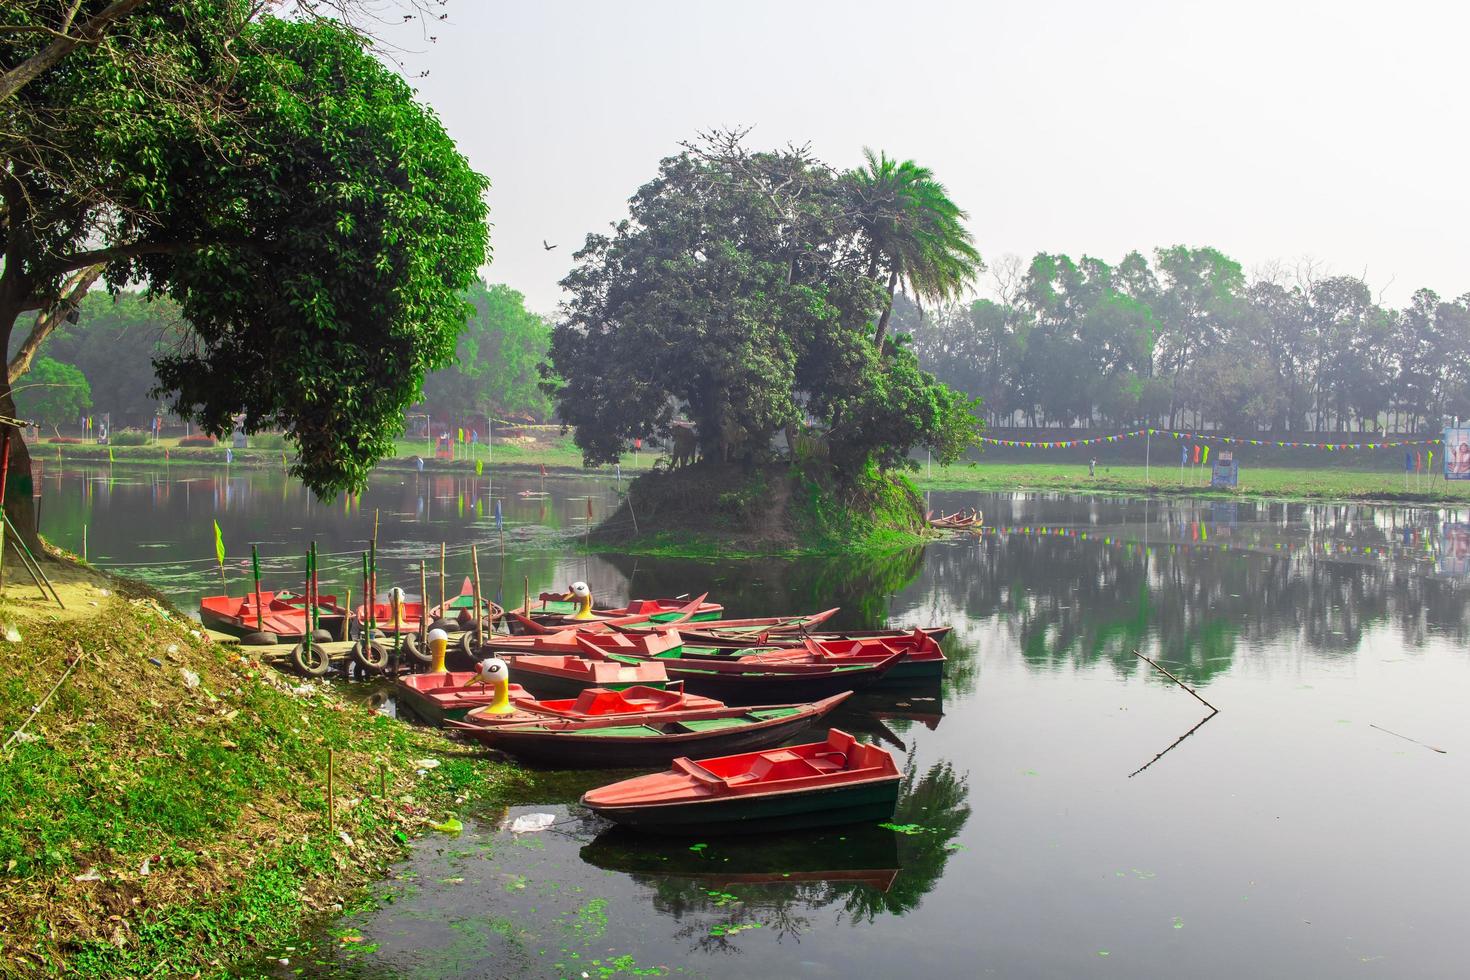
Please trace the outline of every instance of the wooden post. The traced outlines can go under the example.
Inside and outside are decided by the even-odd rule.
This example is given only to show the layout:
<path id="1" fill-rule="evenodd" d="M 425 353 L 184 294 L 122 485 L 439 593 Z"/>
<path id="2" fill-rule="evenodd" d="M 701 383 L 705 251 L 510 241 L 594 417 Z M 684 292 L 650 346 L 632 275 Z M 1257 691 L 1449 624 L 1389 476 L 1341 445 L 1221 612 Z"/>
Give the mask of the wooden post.
<path id="1" fill-rule="evenodd" d="M 0 512 L 3 512 L 5 496 L 8 483 L 8 474 L 10 455 L 11 427 L 7 425 L 4 429 L 3 438 L 0 442 Z M 3 582 L 5 533 L 4 522 L 0 520 L 0 587 L 3 587 Z M 58 444 L 58 455 L 60 449 Z"/>
<path id="2" fill-rule="evenodd" d="M 482 622 L 483 618 L 481 604 L 480 567 L 479 569 L 477 545 L 472 545 L 472 562 L 474 602 L 475 644 L 477 651 L 483 640 Z"/>
<path id="3" fill-rule="evenodd" d="M 421 561 L 421 604 L 420 627 L 420 649 L 427 653 L 429 622 L 429 599 L 427 591 L 426 564 Z"/>
<path id="4" fill-rule="evenodd" d="M 531 613 L 529 602 L 529 581 L 528 576 L 523 576 L 524 599 L 523 614 L 529 617 Z"/>
<path id="5" fill-rule="evenodd" d="M 441 547 L 439 567 L 439 605 L 442 617 L 447 612 L 445 608 L 446 598 L 446 559 L 447 547 L 446 543 L 441 541 Z"/>
<path id="6" fill-rule="evenodd" d="M 314 606 L 312 565 L 314 542 L 308 549 L 305 562 L 305 624 L 302 644 L 306 655 L 306 659 L 309 663 L 314 637 L 314 621 L 313 612 Z"/>

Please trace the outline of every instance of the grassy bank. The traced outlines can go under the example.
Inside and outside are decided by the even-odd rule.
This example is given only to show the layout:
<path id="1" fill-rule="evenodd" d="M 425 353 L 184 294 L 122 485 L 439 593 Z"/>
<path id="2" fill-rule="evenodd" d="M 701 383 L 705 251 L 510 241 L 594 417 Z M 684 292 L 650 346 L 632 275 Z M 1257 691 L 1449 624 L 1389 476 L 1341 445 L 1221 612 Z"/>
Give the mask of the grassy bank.
<path id="1" fill-rule="evenodd" d="M 957 490 L 1002 491 L 1026 489 L 1065 492 L 1140 492 L 1201 496 L 1443 503 L 1470 503 L 1470 482 L 1447 482 L 1422 476 L 1417 490 L 1411 474 L 1406 491 L 1403 474 L 1321 468 L 1242 468 L 1239 488 L 1212 490 L 1196 466 L 1193 476 L 1185 469 L 1185 482 L 1180 484 L 1178 467 L 1152 467 L 1146 480 L 1143 465 L 1099 465 L 1095 476 L 1089 477 L 1086 465 L 1037 463 L 982 463 L 919 471 L 914 480 L 921 490 Z"/>
<path id="2" fill-rule="evenodd" d="M 58 566 L 69 614 L 59 617 L 16 584 L 0 595 L 6 654 L 0 661 L 0 742 L 25 726 L 0 759 L 0 976 L 121 976 L 218 975 L 301 926 L 304 917 L 342 908 L 358 885 L 376 876 L 415 833 L 519 778 L 517 771 L 491 763 L 434 731 L 418 729 L 354 704 L 324 684 L 306 684 L 275 674 L 234 647 L 209 642 L 188 619 L 139 587 L 97 576 L 76 566 Z M 334 752 L 333 828 L 328 828 L 326 772 L 328 748 Z"/>
<path id="3" fill-rule="evenodd" d="M 875 554 L 913 547 L 925 539 L 921 497 L 907 478 L 894 474 L 870 474 L 845 487 L 786 463 L 751 468 L 704 464 L 673 472 L 648 473 L 630 484 L 627 500 L 592 535 L 593 546 L 608 551 L 670 557 L 732 557 Z"/>

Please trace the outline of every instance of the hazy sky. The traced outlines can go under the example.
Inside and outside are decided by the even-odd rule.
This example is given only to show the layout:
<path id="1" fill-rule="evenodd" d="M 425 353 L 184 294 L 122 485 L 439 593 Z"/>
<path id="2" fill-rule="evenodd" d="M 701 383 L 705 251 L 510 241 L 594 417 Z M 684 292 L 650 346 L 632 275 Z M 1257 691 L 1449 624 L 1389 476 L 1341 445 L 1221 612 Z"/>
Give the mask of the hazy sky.
<path id="1" fill-rule="evenodd" d="M 864 0 L 569 2 L 449 0 L 449 20 L 432 25 L 432 46 L 405 34 L 407 74 L 429 69 L 415 84 L 476 168 L 490 176 L 494 261 L 485 274 L 525 292 L 533 309 L 552 314 L 562 296 L 558 286 L 584 236 L 625 215 L 625 201 L 680 141 L 712 126 L 752 125 L 756 148 L 805 141 L 830 165 L 854 167 L 865 144 L 931 167 L 970 216 L 969 226 L 984 257 L 1051 251 L 1116 260 L 1129 250 L 1176 244 L 1215 245 L 1251 269 L 1264 262 L 1314 257 L 1332 272 L 1362 274 L 1395 305 L 1421 285 L 1451 296 L 1470 290 L 1470 68 L 1470 6 L 1458 3 L 1234 2 L 871 3 Z"/>

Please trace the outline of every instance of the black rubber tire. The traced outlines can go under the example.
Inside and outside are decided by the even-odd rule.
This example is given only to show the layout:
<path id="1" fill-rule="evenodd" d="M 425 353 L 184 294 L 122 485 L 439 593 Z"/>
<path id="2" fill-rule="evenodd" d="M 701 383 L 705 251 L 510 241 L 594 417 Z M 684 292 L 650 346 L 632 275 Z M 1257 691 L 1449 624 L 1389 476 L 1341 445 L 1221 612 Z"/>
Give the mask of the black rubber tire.
<path id="1" fill-rule="evenodd" d="M 451 619 L 441 618 L 431 623 L 430 629 L 440 629 L 447 633 L 457 631 L 460 627 Z"/>
<path id="2" fill-rule="evenodd" d="M 387 667 L 391 651 L 379 640 L 375 638 L 370 645 L 364 639 L 360 639 L 351 647 L 351 656 L 361 669 L 369 673 L 382 673 Z"/>
<path id="3" fill-rule="evenodd" d="M 459 645 L 460 651 L 468 658 L 472 661 L 476 660 L 477 652 L 475 648 L 473 631 L 462 633 Z"/>
<path id="4" fill-rule="evenodd" d="M 273 645 L 280 642 L 276 634 L 267 631 L 249 633 L 242 636 L 240 641 L 242 645 L 256 646 Z"/>
<path id="5" fill-rule="evenodd" d="M 402 648 L 413 660 L 426 664 L 432 662 L 432 657 L 427 648 L 420 647 L 417 634 L 408 634 L 403 637 Z"/>
<path id="6" fill-rule="evenodd" d="M 290 655 L 292 662 L 298 671 L 305 676 L 318 677 L 324 676 L 330 672 L 331 664 L 330 658 L 323 648 L 314 643 L 311 648 L 311 660 L 307 660 L 305 643 L 300 643 L 293 648 Z"/>
<path id="7" fill-rule="evenodd" d="M 329 630 L 323 629 L 316 629 L 313 634 L 313 642 L 331 642 L 335 639 Z"/>

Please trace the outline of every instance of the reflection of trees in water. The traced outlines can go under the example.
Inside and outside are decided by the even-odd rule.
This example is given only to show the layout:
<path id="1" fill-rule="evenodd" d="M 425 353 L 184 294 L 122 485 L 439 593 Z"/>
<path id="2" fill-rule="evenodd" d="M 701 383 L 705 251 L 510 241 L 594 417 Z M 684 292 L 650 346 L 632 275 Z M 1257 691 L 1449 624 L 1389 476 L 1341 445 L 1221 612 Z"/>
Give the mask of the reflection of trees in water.
<path id="1" fill-rule="evenodd" d="M 634 880 L 648 888 L 654 909 L 682 924 L 675 936 L 706 952 L 738 952 L 739 927 L 759 923 L 762 932 L 798 941 L 813 923 L 812 912 L 829 907 L 858 925 L 884 913 L 901 915 L 917 907 L 940 879 L 954 842 L 970 815 L 967 780 L 944 761 L 920 771 L 911 758 L 905 768 L 894 825 L 911 825 L 912 833 L 899 833 L 869 824 L 815 833 L 737 838 L 713 838 L 695 851 L 688 841 L 662 842 L 609 833 L 583 849 L 582 858 L 599 867 L 628 871 Z M 846 879 L 863 872 L 864 881 Z M 897 875 L 880 874 L 897 869 Z"/>
<path id="2" fill-rule="evenodd" d="M 1024 657 L 1037 667 L 1111 660 L 1123 671 L 1138 670 L 1132 649 L 1154 654 L 1191 682 L 1202 683 L 1229 667 L 1241 643 L 1266 643 L 1294 639 L 1318 653 L 1341 654 L 1356 651 L 1366 631 L 1378 623 L 1394 623 L 1407 645 L 1421 645 L 1431 631 L 1463 643 L 1470 634 L 1470 613 L 1457 586 L 1395 562 L 1350 562 L 1311 557 L 1308 547 L 1389 548 L 1398 530 L 1339 513 L 1332 524 L 1321 522 L 1289 529 L 1309 539 L 1307 547 L 1274 549 L 1253 541 L 1248 551 L 1221 547 L 1231 538 L 1243 545 L 1245 535 L 1233 528 L 1206 530 L 1201 544 L 1179 542 L 1180 528 L 1164 528 L 1162 536 L 1177 538 L 1148 546 L 1115 536 L 1073 533 L 990 533 L 974 547 L 932 549 L 926 560 L 927 578 L 933 589 L 974 619 L 998 618 L 1019 644 Z"/>

